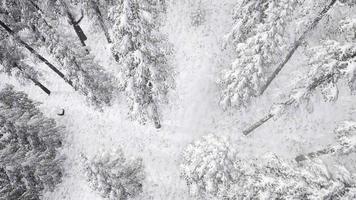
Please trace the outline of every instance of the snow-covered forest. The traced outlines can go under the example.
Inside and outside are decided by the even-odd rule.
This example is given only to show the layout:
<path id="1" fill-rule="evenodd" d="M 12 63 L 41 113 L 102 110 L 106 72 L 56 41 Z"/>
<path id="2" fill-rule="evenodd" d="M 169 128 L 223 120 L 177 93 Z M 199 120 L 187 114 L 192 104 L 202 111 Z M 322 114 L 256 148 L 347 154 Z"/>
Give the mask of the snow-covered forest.
<path id="1" fill-rule="evenodd" d="M 221 200 L 261 199 L 356 199 L 356 0 L 0 0 L 0 200 L 102 200 L 124 200 L 128 199 L 149 200 L 215 199 Z"/>

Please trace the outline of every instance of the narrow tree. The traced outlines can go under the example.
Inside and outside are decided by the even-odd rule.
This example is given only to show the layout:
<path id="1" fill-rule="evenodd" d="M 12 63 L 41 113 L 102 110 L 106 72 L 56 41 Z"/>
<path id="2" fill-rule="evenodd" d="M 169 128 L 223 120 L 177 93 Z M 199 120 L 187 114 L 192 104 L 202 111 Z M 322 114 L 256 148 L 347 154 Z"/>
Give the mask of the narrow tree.
<path id="1" fill-rule="evenodd" d="M 335 129 L 334 133 L 336 140 L 339 144 L 330 145 L 324 149 L 309 153 L 304 155 L 299 155 L 294 159 L 298 162 L 305 161 L 305 160 L 317 158 L 324 155 L 330 155 L 334 154 L 343 155 L 352 153 L 356 151 L 356 122 L 352 121 L 346 121 L 342 123 Z"/>
<path id="2" fill-rule="evenodd" d="M 289 99 L 279 104 L 274 105 L 269 113 L 261 119 L 244 130 L 243 134 L 247 135 L 273 117 L 279 115 L 289 108 L 300 105 L 303 102 L 309 101 L 315 90 L 319 88 L 325 100 L 330 101 L 336 101 L 338 96 L 338 87 L 337 83 L 342 79 L 346 80 L 352 94 L 354 94 L 356 89 L 356 75 L 354 67 L 353 67 L 356 62 L 356 39 L 354 36 L 355 26 L 356 22 L 355 19 L 348 19 L 341 21 L 340 32 L 342 33 L 339 38 L 344 38 L 345 42 L 339 42 L 331 39 L 322 41 L 321 44 L 310 49 L 309 58 L 309 62 L 310 70 L 307 76 L 299 81 L 289 96 Z"/>
<path id="3" fill-rule="evenodd" d="M 0 20 L 0 26 L 11 35 L 16 42 L 20 45 L 21 45 L 31 52 L 33 55 L 43 62 L 53 71 L 70 85 L 73 87 L 74 87 L 72 81 L 66 78 L 65 75 L 45 58 L 41 55 L 28 44 L 22 40 L 17 36 L 16 36 L 14 31 L 10 29 L 7 25 Z"/>
<path id="4" fill-rule="evenodd" d="M 16 77 L 22 82 L 27 82 L 29 81 L 33 83 L 37 86 L 44 92 L 50 96 L 51 91 L 39 81 L 39 78 L 42 77 L 33 67 L 25 63 L 23 60 L 26 56 L 20 51 L 11 44 L 13 42 L 10 37 L 7 37 L 7 34 L 0 34 L 0 63 L 3 67 L 0 72 L 4 73 L 10 76 L 14 75 Z"/>
<path id="5" fill-rule="evenodd" d="M 55 59 L 61 65 L 64 72 L 59 75 L 72 85 L 74 89 L 79 91 L 87 97 L 96 107 L 100 108 L 104 105 L 110 105 L 114 96 L 114 78 L 104 71 L 100 65 L 94 61 L 94 57 L 87 52 L 73 35 L 61 33 L 59 29 L 62 25 L 60 19 L 68 17 L 62 15 L 63 10 L 61 4 L 50 1 L 43 1 L 25 0 L 18 6 L 8 11 L 11 13 L 20 13 L 22 17 L 22 29 L 27 30 L 29 33 L 27 37 L 31 40 L 31 45 L 40 48 L 44 46 L 50 55 L 52 55 Z M 45 59 L 36 54 L 40 59 L 50 66 L 55 67 Z M 26 47 L 36 53 L 34 49 L 28 44 L 24 42 L 22 44 L 27 45 Z"/>
<path id="6" fill-rule="evenodd" d="M 84 17 L 83 10 L 81 12 L 81 16 L 80 18 L 76 20 L 74 15 L 72 13 L 69 6 L 65 0 L 60 0 L 62 6 L 64 11 L 67 16 L 69 24 L 72 26 L 82 45 L 82 46 L 86 46 L 85 41 L 87 40 L 87 36 L 85 35 L 83 30 L 82 29 L 79 24 L 83 18 Z"/>
<path id="7" fill-rule="evenodd" d="M 307 28 L 297 40 L 290 48 L 288 52 L 282 61 L 268 78 L 266 82 L 262 87 L 261 90 L 260 95 L 262 95 L 271 83 L 273 81 L 288 62 L 298 48 L 305 39 L 308 33 L 315 28 L 320 21 L 325 15 L 334 5 L 337 1 L 338 0 L 331 0 L 331 1 L 318 15 L 311 23 Z"/>
<path id="8" fill-rule="evenodd" d="M 62 145 L 63 139 L 63 128 L 57 126 L 54 120 L 46 118 L 39 110 L 36 103 L 32 101 L 22 92 L 15 92 L 12 87 L 8 86 L 0 91 L 0 186 L 0 199 L 38 199 L 42 196 L 44 192 L 53 191 L 54 187 L 61 182 L 63 174 L 62 164 L 63 158 L 58 152 Z"/>
<path id="9" fill-rule="evenodd" d="M 268 75 L 272 72 L 273 66 L 277 64 L 279 59 L 286 50 L 287 46 L 286 35 L 286 27 L 291 19 L 292 14 L 297 3 L 296 0 L 291 1 L 287 0 L 276 1 L 244 0 L 235 11 L 234 15 L 235 23 L 232 31 L 229 35 L 228 43 L 232 44 L 236 52 L 236 57 L 230 68 L 223 72 L 220 82 L 220 86 L 222 90 L 222 96 L 220 102 L 224 108 L 232 107 L 241 108 L 247 106 L 253 97 L 257 97 L 261 92 L 262 86 L 266 83 Z"/>
<path id="10" fill-rule="evenodd" d="M 167 102 L 167 96 L 169 89 L 173 87 L 172 69 L 168 63 L 167 57 L 170 53 L 166 39 L 159 31 L 160 25 L 159 17 L 161 6 L 158 1 L 140 0 L 124 0 L 117 6 L 116 19 L 116 23 L 114 24 L 113 37 L 113 42 L 112 53 L 116 56 L 120 69 L 122 77 L 121 83 L 124 87 L 128 102 L 130 106 L 130 116 L 142 122 L 146 122 L 148 119 L 152 120 L 157 128 L 161 128 L 159 104 Z"/>
<path id="11" fill-rule="evenodd" d="M 111 44 L 112 42 L 108 27 L 112 27 L 113 23 L 114 23 L 110 18 L 110 13 L 118 3 L 117 1 L 110 1 L 90 0 L 71 0 L 72 3 L 76 5 L 80 5 L 86 12 L 87 16 L 92 19 L 93 19 L 94 24 L 99 26 L 101 31 L 103 32 L 108 43 Z"/>

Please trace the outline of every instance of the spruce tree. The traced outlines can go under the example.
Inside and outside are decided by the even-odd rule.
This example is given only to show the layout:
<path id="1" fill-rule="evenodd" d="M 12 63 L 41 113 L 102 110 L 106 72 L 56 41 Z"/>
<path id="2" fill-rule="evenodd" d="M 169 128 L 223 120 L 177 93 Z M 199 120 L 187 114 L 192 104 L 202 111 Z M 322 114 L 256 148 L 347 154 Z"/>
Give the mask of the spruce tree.
<path id="1" fill-rule="evenodd" d="M 244 0 L 237 8 L 234 13 L 234 24 L 232 32 L 228 36 L 228 43 L 232 44 L 236 52 L 236 58 L 228 69 L 223 72 L 220 82 L 220 86 L 222 90 L 221 104 L 225 109 L 229 107 L 234 107 L 239 109 L 247 106 L 253 97 L 259 96 L 262 87 L 266 82 L 268 76 L 271 72 L 273 68 L 279 61 L 279 57 L 282 56 L 288 47 L 287 40 L 286 28 L 298 1 L 280 0 L 267 1 L 265 0 Z"/>
<path id="2" fill-rule="evenodd" d="M 130 116 L 144 123 L 148 120 L 152 120 L 157 128 L 161 127 L 160 116 L 160 105 L 167 102 L 167 95 L 169 91 L 173 86 L 172 69 L 167 60 L 170 53 L 166 38 L 160 32 L 160 23 L 159 18 L 161 7 L 160 1 L 146 0 L 123 0 L 117 7 L 115 22 L 113 29 L 113 42 L 112 51 L 115 56 L 120 68 L 121 84 L 125 91 L 130 108 Z"/>
<path id="3" fill-rule="evenodd" d="M 121 199 L 123 200 L 134 197 L 138 195 L 142 192 L 143 182 L 145 176 L 143 167 L 142 159 L 126 159 L 121 149 L 108 152 L 102 152 L 90 159 L 83 156 L 85 165 L 85 172 L 87 176 L 87 179 L 90 185 L 95 191 L 99 192 L 101 196 L 107 198 L 111 200 Z"/>
<path id="4" fill-rule="evenodd" d="M 355 70 L 356 56 L 356 37 L 354 36 L 355 26 L 355 19 L 349 18 L 341 21 L 338 32 L 342 34 L 338 35 L 339 40 L 328 38 L 320 41 L 319 45 L 314 46 L 307 50 L 308 62 L 310 69 L 307 75 L 297 82 L 286 101 L 273 105 L 269 113 L 255 123 L 248 127 L 242 132 L 246 135 L 273 117 L 280 115 L 292 107 L 303 105 L 308 102 L 318 88 L 326 101 L 336 101 L 338 97 L 339 91 L 340 80 L 345 80 L 348 84 L 351 94 L 355 94 L 356 84 L 356 74 Z"/>
<path id="5" fill-rule="evenodd" d="M 56 125 L 55 121 L 44 116 L 37 107 L 37 104 L 28 98 L 27 95 L 21 92 L 15 92 L 12 87 L 8 86 L 0 91 L 0 199 L 39 199 L 43 192 L 53 190 L 56 185 L 61 182 L 62 174 L 63 176 L 62 165 L 63 158 L 59 153 L 63 140 L 64 129 Z"/>
<path id="6" fill-rule="evenodd" d="M 26 36 L 30 43 L 26 45 L 30 49 L 45 47 L 47 51 L 59 64 L 64 72 L 59 74 L 60 76 L 76 90 L 87 96 L 91 103 L 100 108 L 104 105 L 110 105 L 113 100 L 115 91 L 114 84 L 115 81 L 113 77 L 104 71 L 103 67 L 97 63 L 92 55 L 88 54 L 87 49 L 82 46 L 77 38 L 72 34 L 65 34 L 60 31 L 63 25 L 60 20 L 67 17 L 64 11 L 66 11 L 59 2 L 53 1 L 46 1 L 24 0 L 14 7 L 10 5 L 4 8 L 13 16 L 21 15 L 18 23 L 15 17 L 10 18 L 6 16 L 4 18 L 16 23 L 10 23 L 16 31 L 16 26 L 29 33 Z M 37 51 L 32 51 L 35 55 L 47 64 L 48 60 L 38 55 Z M 50 67 L 55 68 L 54 64 L 50 64 Z M 10 2 L 11 0 L 6 0 Z"/>
<path id="7" fill-rule="evenodd" d="M 24 60 L 29 57 L 21 51 L 15 47 L 15 41 L 10 37 L 6 34 L 0 33 L 0 63 L 2 67 L 0 70 L 0 73 L 4 73 L 10 76 L 14 76 L 23 84 L 27 84 L 25 83 L 31 82 L 43 90 L 46 94 L 50 95 L 51 91 L 47 87 L 41 83 L 39 79 L 43 77 L 39 72 L 35 70 L 34 66 L 27 64 Z"/>
<path id="8" fill-rule="evenodd" d="M 208 135 L 190 145 L 185 149 L 181 166 L 181 170 L 182 178 L 185 180 L 193 199 L 306 199 L 348 199 L 356 197 L 356 187 L 355 176 L 344 167 L 338 165 L 307 161 L 308 162 L 298 163 L 281 158 L 273 154 L 268 154 L 258 159 L 250 158 L 240 158 L 238 152 L 234 151 L 232 146 L 226 138 L 210 135 Z"/>

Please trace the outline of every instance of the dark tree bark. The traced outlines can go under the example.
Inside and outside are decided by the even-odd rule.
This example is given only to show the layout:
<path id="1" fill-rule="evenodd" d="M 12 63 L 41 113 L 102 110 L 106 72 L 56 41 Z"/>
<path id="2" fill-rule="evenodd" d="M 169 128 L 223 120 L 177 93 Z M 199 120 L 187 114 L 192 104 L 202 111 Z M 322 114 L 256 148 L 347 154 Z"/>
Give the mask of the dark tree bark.
<path id="1" fill-rule="evenodd" d="M 304 155 L 300 155 L 295 158 L 295 159 L 297 162 L 301 162 L 306 160 L 316 158 L 323 155 L 332 154 L 338 151 L 337 150 L 337 149 L 333 147 L 329 147 L 321 150 L 317 150 L 319 151 L 309 153 Z"/>
<path id="2" fill-rule="evenodd" d="M 101 28 L 104 33 L 105 36 L 108 43 L 111 44 L 112 42 L 112 41 L 109 34 L 107 27 L 104 21 L 100 10 L 96 0 L 90 0 L 91 7 L 92 7 L 96 16 L 98 21 Z"/>
<path id="3" fill-rule="evenodd" d="M 75 86 L 73 84 L 71 80 L 67 79 L 63 73 L 52 64 L 45 58 L 42 56 L 35 50 L 29 45 L 18 37 L 5 23 L 0 20 L 0 26 L 2 26 L 14 39 L 17 42 L 23 46 L 28 50 L 40 60 L 43 62 L 53 71 L 67 83 L 76 90 L 77 90 Z"/>
<path id="4" fill-rule="evenodd" d="M 43 91 L 48 95 L 52 94 L 51 93 L 51 91 L 39 81 L 36 79 L 32 77 L 24 72 L 22 67 L 20 67 L 16 62 L 14 67 L 18 68 L 25 76 L 26 78 L 30 80 Z"/>
<path id="5" fill-rule="evenodd" d="M 68 6 L 64 0 L 61 0 L 61 3 L 64 8 L 65 11 L 69 21 L 69 24 L 72 25 L 72 26 L 82 45 L 82 46 L 86 46 L 85 41 L 87 40 L 87 36 L 85 35 L 83 30 L 82 29 L 79 24 L 83 18 L 84 16 L 83 11 L 81 11 L 81 16 L 77 21 L 75 18 L 72 14 Z M 88 53 L 88 50 L 87 51 Z"/>
<path id="6" fill-rule="evenodd" d="M 158 112 L 157 107 L 155 103 L 156 102 L 152 102 L 151 104 L 153 113 L 152 112 L 153 116 L 153 121 L 156 129 L 160 129 L 161 128 L 161 124 Z"/>
<path id="7" fill-rule="evenodd" d="M 306 90 L 310 92 L 316 89 L 321 84 L 332 80 L 334 76 L 333 72 L 331 72 L 327 74 L 318 78 L 312 80 L 312 81 L 306 88 Z M 243 129 L 243 133 L 245 136 L 248 135 L 256 129 L 268 121 L 273 117 L 276 115 L 270 111 L 269 113 L 259 120 L 244 130 Z M 297 99 L 291 98 L 286 101 L 282 103 L 280 103 L 284 106 L 289 106 L 295 103 Z"/>
<path id="8" fill-rule="evenodd" d="M 325 15 L 333 6 L 337 1 L 338 0 L 331 0 L 331 1 L 318 15 L 312 22 L 310 25 L 302 34 L 292 46 L 283 60 L 278 66 L 267 80 L 265 84 L 261 89 L 260 94 L 261 95 L 264 93 L 271 83 L 285 66 L 291 58 L 300 45 L 306 37 L 308 33 L 316 27 L 316 26 Z"/>

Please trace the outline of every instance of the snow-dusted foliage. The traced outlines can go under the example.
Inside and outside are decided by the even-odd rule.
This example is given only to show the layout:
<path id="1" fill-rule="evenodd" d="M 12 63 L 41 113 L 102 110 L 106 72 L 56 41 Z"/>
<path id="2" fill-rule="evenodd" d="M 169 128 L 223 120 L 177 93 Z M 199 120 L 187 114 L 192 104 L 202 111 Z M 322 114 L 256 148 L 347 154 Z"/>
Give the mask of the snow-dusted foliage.
<path id="1" fill-rule="evenodd" d="M 334 132 L 336 136 L 337 141 L 339 144 L 338 152 L 344 154 L 348 154 L 356 151 L 356 122 L 352 121 L 344 121 L 344 122 L 340 124 Z"/>
<path id="2" fill-rule="evenodd" d="M 29 99 L 26 94 L 14 91 L 11 86 L 8 86 L 0 91 L 0 199 L 39 199 L 43 192 L 53 190 L 56 185 L 61 182 L 62 174 L 62 170 L 61 165 L 63 158 L 59 156 L 58 149 L 62 146 L 63 128 L 57 126 L 54 120 L 46 118 L 38 109 L 36 103 Z"/>
<path id="3" fill-rule="evenodd" d="M 93 189 L 100 193 L 101 196 L 112 200 L 122 199 L 122 200 L 139 195 L 142 191 L 143 183 L 145 176 L 144 171 L 144 167 L 141 159 L 126 159 L 122 151 L 123 150 L 115 150 L 110 152 L 106 151 L 101 153 L 88 160 L 85 157 L 85 172 L 87 176 L 89 183 Z"/>
<path id="4" fill-rule="evenodd" d="M 334 130 L 335 138 L 336 142 L 338 143 L 330 145 L 323 149 L 303 155 L 300 155 L 295 158 L 296 161 L 299 162 L 320 157 L 324 155 L 331 155 L 338 156 L 343 155 L 343 156 L 347 155 L 351 153 L 355 153 L 356 147 L 356 123 L 353 121 L 344 121 Z"/>
<path id="5" fill-rule="evenodd" d="M 226 140 L 213 135 L 209 135 L 187 147 L 184 153 L 183 163 L 181 167 L 182 176 L 185 180 L 192 196 L 202 199 L 321 199 L 352 198 L 356 198 L 356 187 L 353 174 L 341 166 L 328 166 L 320 162 L 304 162 L 300 164 L 281 159 L 275 155 L 267 156 L 262 159 L 254 160 L 239 159 L 233 151 Z"/>
<path id="6" fill-rule="evenodd" d="M 224 108 L 233 107 L 240 108 L 248 105 L 251 99 L 260 95 L 262 87 L 266 82 L 267 78 L 271 71 L 279 61 L 280 56 L 284 55 L 289 45 L 287 41 L 286 29 L 288 22 L 291 18 L 295 6 L 298 1 L 280 0 L 267 1 L 253 0 L 245 0 L 235 8 L 234 17 L 234 25 L 232 30 L 228 37 L 228 43 L 232 44 L 236 52 L 236 58 L 229 68 L 223 72 L 219 82 L 222 90 L 222 96 L 220 102 Z"/>
<path id="7" fill-rule="evenodd" d="M 194 196 L 215 196 L 224 195 L 234 181 L 235 153 L 227 138 L 221 137 L 214 135 L 208 135 L 191 144 L 185 149 L 181 166 L 181 176 L 186 182 L 189 188 L 190 194 Z"/>
<path id="8" fill-rule="evenodd" d="M 330 167 L 321 162 L 308 162 L 298 165 L 295 163 L 284 160 L 274 155 L 265 158 L 263 162 L 256 164 L 245 165 L 245 168 L 239 168 L 237 182 L 232 186 L 227 199 L 351 199 L 356 197 L 356 191 L 354 179 L 355 178 L 351 173 L 341 166 L 336 166 Z M 241 161 L 245 163 L 250 161 Z"/>
<path id="9" fill-rule="evenodd" d="M 350 19 L 341 21 L 341 26 L 339 30 L 343 34 L 338 38 L 344 38 L 339 41 L 330 39 L 321 41 L 320 45 L 312 47 L 308 50 L 308 64 L 310 67 L 309 73 L 297 83 L 290 96 L 289 104 L 299 104 L 304 101 L 308 101 L 313 94 L 315 93 L 316 89 L 320 89 L 322 95 L 326 101 L 336 101 L 338 97 L 340 81 L 342 79 L 346 81 L 351 92 L 351 94 L 355 94 L 356 84 L 356 38 L 350 35 L 354 33 L 355 27 Z"/>
<path id="10" fill-rule="evenodd" d="M 152 119 L 156 127 L 160 127 L 160 116 L 159 105 L 167 102 L 167 94 L 174 84 L 173 79 L 173 71 L 168 61 L 171 51 L 169 46 L 165 37 L 160 31 L 161 21 L 160 22 L 161 6 L 160 1 L 152 0 L 123 0 L 116 8 L 117 10 L 115 18 L 115 23 L 113 27 L 113 42 L 112 51 L 119 65 L 121 81 L 120 85 L 124 89 L 130 109 L 130 116 L 142 122 Z"/>
<path id="11" fill-rule="evenodd" d="M 26 40 L 34 47 L 40 48 L 45 47 L 48 53 L 56 59 L 62 68 L 65 75 L 64 79 L 77 90 L 88 97 L 91 103 L 98 107 L 105 105 L 110 105 L 113 100 L 114 86 L 114 78 L 103 70 L 103 67 L 94 61 L 94 57 L 81 45 L 79 40 L 74 36 L 60 30 L 62 25 L 60 20 L 65 17 L 63 9 L 59 2 L 50 4 L 46 1 L 20 1 L 15 7 L 9 3 L 14 0 L 6 0 L 11 6 L 5 6 L 4 8 L 12 17 L 4 17 L 11 27 L 21 27 L 21 31 L 26 33 Z M 17 22 L 15 18 L 16 14 L 21 15 Z"/>
<path id="12" fill-rule="evenodd" d="M 38 80 L 41 76 L 41 74 L 37 71 L 35 71 L 34 67 L 28 64 L 24 61 L 27 57 L 24 53 L 23 53 L 17 48 L 16 47 L 16 43 L 8 36 L 6 34 L 0 33 L 0 63 L 1 67 L 0 69 L 0 73 L 4 73 L 8 75 L 17 77 L 21 82 L 22 83 L 26 83 L 31 79 Z"/>
<path id="13" fill-rule="evenodd" d="M 201 0 L 198 4 L 197 8 L 190 14 L 191 21 L 191 25 L 197 27 L 203 24 L 206 20 L 206 15 L 207 15 L 206 11 L 202 6 Z M 192 6 L 194 6 L 193 4 Z"/>

